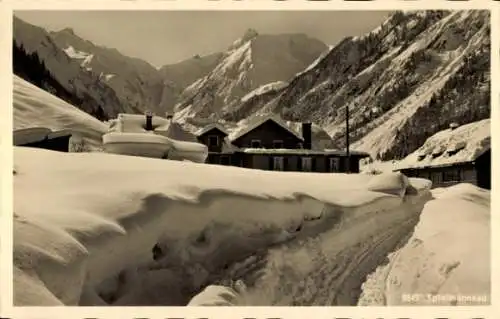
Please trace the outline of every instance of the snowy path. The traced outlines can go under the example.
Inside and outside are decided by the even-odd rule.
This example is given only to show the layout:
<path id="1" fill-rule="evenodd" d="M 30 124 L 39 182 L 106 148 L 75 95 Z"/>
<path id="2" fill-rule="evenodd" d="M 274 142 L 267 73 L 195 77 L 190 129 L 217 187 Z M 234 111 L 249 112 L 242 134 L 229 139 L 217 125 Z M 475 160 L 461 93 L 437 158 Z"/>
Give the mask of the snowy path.
<path id="1" fill-rule="evenodd" d="M 242 279 L 248 287 L 245 304 L 263 306 L 273 305 L 282 306 L 297 306 L 356 305 L 361 291 L 361 286 L 367 275 L 374 271 L 376 267 L 387 262 L 387 254 L 404 244 L 418 222 L 420 211 L 428 198 L 416 198 L 406 203 L 407 209 L 383 209 L 381 206 L 379 211 L 370 213 L 371 218 L 367 218 L 363 223 L 358 218 L 366 218 L 365 211 L 357 218 L 343 218 L 319 235 L 306 238 L 297 239 L 273 248 L 264 256 L 252 256 L 244 262 L 236 264 L 228 273 L 238 275 L 232 276 L 233 280 Z M 367 229 L 373 228 L 376 223 L 375 228 L 381 231 L 366 232 Z M 357 215 L 352 211 L 342 216 Z"/>

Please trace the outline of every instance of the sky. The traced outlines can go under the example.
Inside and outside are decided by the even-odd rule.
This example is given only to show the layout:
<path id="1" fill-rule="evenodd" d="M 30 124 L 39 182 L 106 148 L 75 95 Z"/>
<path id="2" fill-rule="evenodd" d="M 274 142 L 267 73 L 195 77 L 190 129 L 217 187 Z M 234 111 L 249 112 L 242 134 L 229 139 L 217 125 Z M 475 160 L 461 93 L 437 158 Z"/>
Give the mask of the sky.
<path id="1" fill-rule="evenodd" d="M 197 54 L 202 55 L 223 51 L 233 42 L 242 36 L 251 27 L 261 34 L 302 33 L 320 40 L 329 45 L 333 45 L 347 36 L 357 36 L 369 31 L 380 25 L 388 14 L 388 11 L 16 11 L 15 15 L 25 21 L 52 31 L 57 31 L 68 27 L 73 29 L 77 35 L 96 44 L 116 49 L 128 56 L 140 58 L 157 67 L 167 64 L 172 64 L 189 58 Z"/>

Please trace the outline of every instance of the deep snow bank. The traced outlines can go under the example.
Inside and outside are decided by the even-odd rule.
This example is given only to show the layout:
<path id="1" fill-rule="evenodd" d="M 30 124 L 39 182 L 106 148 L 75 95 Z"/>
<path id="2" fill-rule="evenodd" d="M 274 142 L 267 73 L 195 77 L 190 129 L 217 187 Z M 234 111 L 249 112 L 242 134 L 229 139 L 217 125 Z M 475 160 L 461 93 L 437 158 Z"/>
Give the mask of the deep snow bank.
<path id="1" fill-rule="evenodd" d="M 364 292 L 358 304 L 363 305 L 470 305 L 474 304 L 487 305 L 490 301 L 490 192 L 468 184 L 459 184 L 448 188 L 440 188 L 432 191 L 434 199 L 426 203 L 419 222 L 412 237 L 405 246 L 390 256 L 390 262 L 373 273 L 364 285 Z"/>
<path id="2" fill-rule="evenodd" d="M 14 299 L 16 305 L 82 305 L 115 304 L 138 305 L 143 304 L 184 305 L 203 287 L 216 279 L 217 274 L 249 256 L 259 255 L 271 245 L 319 234 L 340 221 L 352 225 L 361 220 L 366 223 L 355 230 L 365 232 L 364 236 L 373 236 L 368 230 L 373 225 L 376 232 L 388 225 L 383 219 L 371 218 L 373 205 L 391 213 L 384 217 L 394 225 L 400 223 L 408 214 L 398 214 L 398 209 L 408 201 L 401 195 L 409 182 L 404 176 L 396 174 L 372 176 L 368 175 L 320 174 L 273 172 L 99 153 L 61 153 L 29 148 L 14 147 L 16 173 L 14 180 Z M 429 187 L 421 181 L 414 188 L 424 190 Z M 362 244 L 353 232 L 354 246 Z M 335 247 L 342 249 L 342 238 L 340 237 Z M 390 229 L 385 230 L 385 236 L 390 235 Z"/>
<path id="3" fill-rule="evenodd" d="M 14 74 L 13 79 L 13 126 L 14 130 L 36 127 L 44 127 L 56 131 L 64 129 L 68 129 L 79 134 L 89 142 L 93 146 L 101 144 L 101 135 L 107 130 L 107 126 L 103 123 L 72 105 L 24 80 Z"/>

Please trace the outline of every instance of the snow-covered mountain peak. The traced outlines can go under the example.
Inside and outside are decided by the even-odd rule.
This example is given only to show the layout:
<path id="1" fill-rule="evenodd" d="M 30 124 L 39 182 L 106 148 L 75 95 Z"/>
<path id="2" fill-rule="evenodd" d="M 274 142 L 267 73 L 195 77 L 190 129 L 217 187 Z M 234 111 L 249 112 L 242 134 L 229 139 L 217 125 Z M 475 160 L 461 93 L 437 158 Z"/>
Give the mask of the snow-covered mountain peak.
<path id="1" fill-rule="evenodd" d="M 57 32 L 61 33 L 66 33 L 71 35 L 76 36 L 76 34 L 73 28 L 68 27 L 63 29 Z"/>
<path id="2" fill-rule="evenodd" d="M 183 110 L 183 114 L 202 117 L 209 116 L 218 116 L 231 111 L 234 105 L 240 102 L 242 98 L 255 89 L 268 84 L 278 82 L 286 82 L 295 74 L 309 65 L 328 47 L 320 41 L 301 34 L 288 34 L 268 35 L 258 34 L 254 29 L 249 29 L 243 37 L 234 42 L 222 56 L 219 62 L 210 73 L 185 89 L 181 96 L 181 100 L 176 107 L 177 112 Z M 271 84 L 268 88 L 275 87 Z"/>

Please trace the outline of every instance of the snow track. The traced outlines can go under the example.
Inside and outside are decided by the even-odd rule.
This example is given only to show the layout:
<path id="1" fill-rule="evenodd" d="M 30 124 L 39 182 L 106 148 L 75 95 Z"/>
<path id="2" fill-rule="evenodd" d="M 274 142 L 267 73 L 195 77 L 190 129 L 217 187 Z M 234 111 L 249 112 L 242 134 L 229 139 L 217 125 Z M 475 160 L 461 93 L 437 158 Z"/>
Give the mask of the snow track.
<path id="1" fill-rule="evenodd" d="M 366 207 L 356 208 L 345 212 L 340 219 L 332 219 L 333 223 L 326 223 L 321 226 L 325 229 L 319 231 L 315 237 L 312 233 L 300 235 L 289 242 L 272 247 L 265 255 L 251 256 L 244 262 L 235 264 L 227 274 L 233 281 L 241 279 L 247 284 L 248 288 L 244 297 L 244 304 L 263 306 L 275 305 L 280 306 L 328 306 L 332 305 L 351 306 L 356 305 L 361 292 L 361 286 L 367 275 L 371 273 L 379 266 L 387 262 L 387 255 L 406 242 L 418 222 L 420 212 L 429 196 L 414 196 L 406 199 L 405 207 L 390 205 L 388 210 L 383 207 L 388 205 L 387 200 L 380 201 L 378 211 L 367 211 Z"/>

